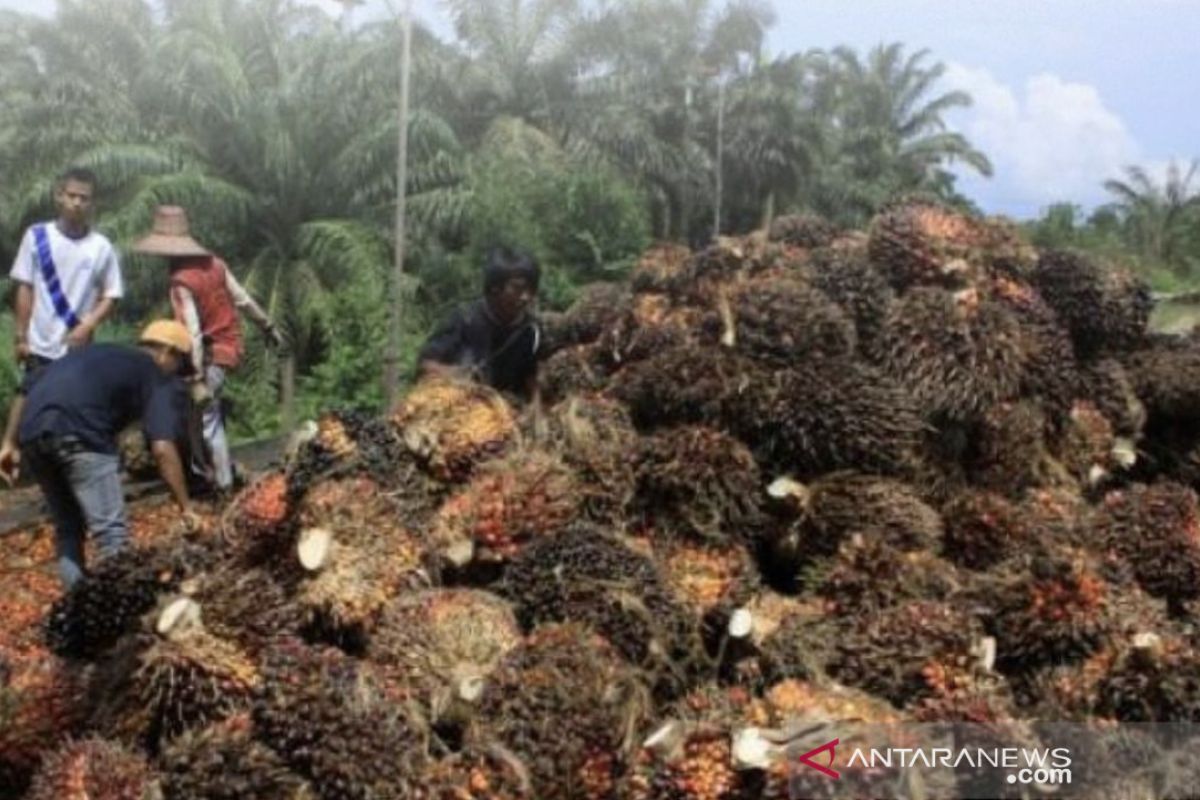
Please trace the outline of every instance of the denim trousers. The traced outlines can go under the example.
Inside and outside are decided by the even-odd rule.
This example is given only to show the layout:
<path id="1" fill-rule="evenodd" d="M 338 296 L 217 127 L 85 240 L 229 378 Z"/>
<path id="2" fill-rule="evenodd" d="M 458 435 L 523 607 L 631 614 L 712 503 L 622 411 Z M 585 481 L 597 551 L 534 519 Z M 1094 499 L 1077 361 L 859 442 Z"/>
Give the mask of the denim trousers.
<path id="1" fill-rule="evenodd" d="M 83 449 L 77 440 L 70 437 L 44 437 L 36 441 L 22 446 L 22 459 L 40 486 L 51 512 L 56 531 L 56 551 L 60 580 L 69 589 L 83 576 L 85 567 L 84 544 L 85 535 L 89 529 L 99 556 L 105 558 L 121 550 L 129 540 L 117 455 L 93 452 Z"/>

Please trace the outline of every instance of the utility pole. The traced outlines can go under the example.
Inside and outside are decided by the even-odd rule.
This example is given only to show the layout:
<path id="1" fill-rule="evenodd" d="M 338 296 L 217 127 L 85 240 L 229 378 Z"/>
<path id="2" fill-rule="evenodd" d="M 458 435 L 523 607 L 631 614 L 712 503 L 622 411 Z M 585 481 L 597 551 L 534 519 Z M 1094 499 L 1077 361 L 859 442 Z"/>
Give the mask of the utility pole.
<path id="1" fill-rule="evenodd" d="M 412 0 L 405 0 L 402 24 L 402 44 L 398 125 L 398 139 L 394 266 L 390 287 L 388 341 L 385 359 L 384 390 L 386 409 L 390 411 L 394 406 L 398 396 L 403 304 L 404 267 L 406 236 L 406 199 L 409 101 L 409 80 L 411 57 L 412 23 Z"/>
<path id="2" fill-rule="evenodd" d="M 713 237 L 714 242 L 721 234 L 721 219 L 723 195 L 723 148 L 725 95 L 726 83 L 725 76 L 721 75 L 718 82 L 718 104 L 715 165 L 715 201 Z"/>
<path id="3" fill-rule="evenodd" d="M 686 165 L 691 138 L 692 116 L 692 106 L 697 82 L 693 74 L 690 70 L 685 79 L 684 92 L 684 111 L 682 141 L 683 157 Z M 691 188 L 685 179 L 682 194 L 680 208 L 680 226 L 678 240 L 684 244 L 690 246 L 689 231 L 689 225 L 692 207 L 692 195 Z"/>

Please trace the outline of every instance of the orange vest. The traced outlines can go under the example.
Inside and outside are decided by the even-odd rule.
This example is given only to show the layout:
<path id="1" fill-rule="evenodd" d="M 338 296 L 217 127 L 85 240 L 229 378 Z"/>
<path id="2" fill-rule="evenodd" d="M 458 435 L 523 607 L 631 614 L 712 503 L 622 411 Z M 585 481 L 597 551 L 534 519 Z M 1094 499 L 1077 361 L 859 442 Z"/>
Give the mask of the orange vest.
<path id="1" fill-rule="evenodd" d="M 239 364 L 243 351 L 243 340 L 237 310 L 226 284 L 227 264 L 215 256 L 188 258 L 171 272 L 171 285 L 186 288 L 192 295 L 200 322 L 201 330 L 208 344 L 208 352 L 214 365 L 227 369 L 233 369 Z M 180 308 L 175 307 L 175 315 L 180 321 L 185 322 Z"/>

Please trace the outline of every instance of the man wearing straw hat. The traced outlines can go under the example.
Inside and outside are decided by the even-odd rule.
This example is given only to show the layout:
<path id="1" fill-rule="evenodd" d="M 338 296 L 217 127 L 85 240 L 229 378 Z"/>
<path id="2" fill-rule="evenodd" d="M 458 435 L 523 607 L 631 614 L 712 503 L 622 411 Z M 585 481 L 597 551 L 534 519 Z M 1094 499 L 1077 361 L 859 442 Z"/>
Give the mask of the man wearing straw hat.
<path id="1" fill-rule="evenodd" d="M 190 370 L 191 335 L 175 320 L 156 320 L 144 329 L 137 348 L 113 344 L 98 344 L 75 350 L 40 370 L 27 372 L 21 389 L 13 402 L 0 451 L 0 476 L 11 485 L 18 478 L 20 467 L 27 466 L 41 487 L 54 521 L 59 573 L 68 589 L 84 574 L 84 532 L 89 529 L 102 558 L 120 551 L 128 541 L 116 439 L 118 432 L 140 418 L 163 480 L 167 484 L 188 531 L 196 529 L 200 522 L 191 509 L 182 461 L 176 442 L 182 437 L 187 398 L 179 375 Z"/>
<path id="2" fill-rule="evenodd" d="M 191 237 L 185 209 L 173 206 L 161 206 L 156 209 L 151 233 L 134 243 L 134 252 L 167 257 L 170 269 L 170 298 L 176 319 L 186 327 L 192 337 L 191 357 L 195 373 L 192 397 L 203 407 L 203 436 L 211 457 L 213 479 L 219 489 L 229 489 L 233 481 L 233 470 L 220 405 L 220 393 L 227 373 L 237 367 L 243 354 L 243 342 L 238 311 L 243 312 L 261 327 L 270 345 L 280 346 L 282 338 L 268 316 L 237 281 L 224 261 L 207 250 Z"/>
<path id="3" fill-rule="evenodd" d="M 98 326 L 109 314 L 123 293 L 123 283 L 116 252 L 109 240 L 89 226 L 97 177 L 89 170 L 72 167 L 55 180 L 54 198 L 58 214 L 55 221 L 32 225 L 24 234 L 10 276 L 16 285 L 14 350 L 16 361 L 28 370 L 37 369 L 64 356 L 68 351 L 88 344 Z"/>

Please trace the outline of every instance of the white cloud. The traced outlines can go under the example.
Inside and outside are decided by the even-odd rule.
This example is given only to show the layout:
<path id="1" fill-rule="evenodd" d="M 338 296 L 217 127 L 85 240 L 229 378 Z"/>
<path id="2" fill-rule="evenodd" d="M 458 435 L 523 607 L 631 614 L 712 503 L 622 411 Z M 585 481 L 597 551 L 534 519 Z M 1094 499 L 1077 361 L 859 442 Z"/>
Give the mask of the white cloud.
<path id="1" fill-rule="evenodd" d="M 995 175 L 990 185 L 963 177 L 963 189 L 1006 210 L 1034 213 L 1042 206 L 1063 200 L 1089 205 L 1106 201 L 1102 181 L 1119 175 L 1125 165 L 1138 162 L 1141 150 L 1119 115 L 1107 107 L 1094 85 L 1067 81 L 1054 74 L 1043 73 L 1029 78 L 1019 94 L 985 70 L 950 64 L 946 76 L 946 86 L 967 91 L 975 100 L 972 108 L 957 115 L 957 128 L 994 161 Z"/>

